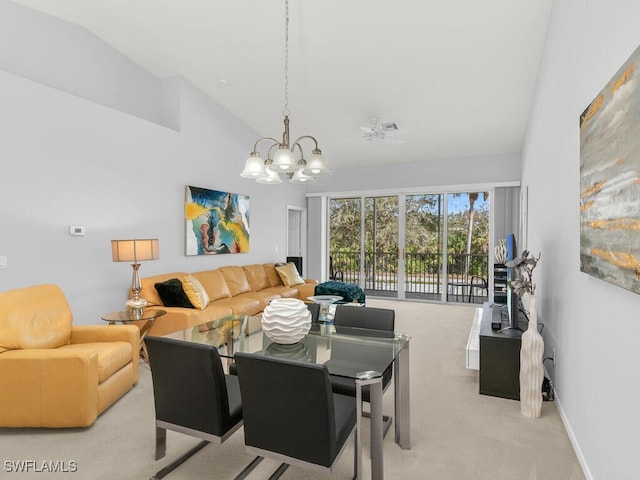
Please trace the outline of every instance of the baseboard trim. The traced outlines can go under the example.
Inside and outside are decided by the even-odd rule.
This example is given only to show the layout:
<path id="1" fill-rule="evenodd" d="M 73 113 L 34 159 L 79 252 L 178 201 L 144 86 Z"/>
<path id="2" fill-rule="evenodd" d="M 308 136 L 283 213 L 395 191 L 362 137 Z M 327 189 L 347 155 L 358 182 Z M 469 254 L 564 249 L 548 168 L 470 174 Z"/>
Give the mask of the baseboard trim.
<path id="1" fill-rule="evenodd" d="M 587 480 L 595 480 L 590 470 L 586 459 L 581 449 L 578 441 L 575 435 L 562 406 L 562 404 L 558 396 L 557 391 L 554 390 L 554 400 L 564 426 L 577 457 L 578 461 Z"/>

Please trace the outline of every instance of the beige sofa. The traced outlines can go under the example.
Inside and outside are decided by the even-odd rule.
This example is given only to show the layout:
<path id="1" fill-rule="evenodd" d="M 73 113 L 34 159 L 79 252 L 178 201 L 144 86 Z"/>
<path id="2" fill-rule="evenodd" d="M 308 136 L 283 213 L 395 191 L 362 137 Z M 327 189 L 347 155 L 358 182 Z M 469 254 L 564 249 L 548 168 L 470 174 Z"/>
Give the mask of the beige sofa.
<path id="1" fill-rule="evenodd" d="M 167 314 L 156 319 L 148 331 L 148 335 L 165 335 L 231 315 L 246 315 L 255 316 L 260 314 L 272 299 L 279 298 L 298 298 L 305 301 L 315 293 L 316 280 L 304 279 L 302 283 L 288 286 L 283 283 L 274 263 L 239 266 L 225 266 L 217 269 L 195 272 L 189 274 L 198 280 L 209 297 L 209 304 L 204 309 L 164 306 L 154 284 L 177 278 L 183 282 L 188 273 L 184 272 L 174 272 L 141 278 L 142 291 L 140 296 L 149 302 L 146 308 L 167 310 Z M 133 322 L 142 324 L 145 322 Z"/>

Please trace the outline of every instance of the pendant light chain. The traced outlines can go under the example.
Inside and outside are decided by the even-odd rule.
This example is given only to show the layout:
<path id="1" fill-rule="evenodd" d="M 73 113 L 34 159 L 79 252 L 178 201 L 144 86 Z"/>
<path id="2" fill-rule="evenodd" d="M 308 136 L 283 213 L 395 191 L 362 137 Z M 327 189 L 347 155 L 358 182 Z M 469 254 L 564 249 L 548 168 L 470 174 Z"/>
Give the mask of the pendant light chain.
<path id="1" fill-rule="evenodd" d="M 315 181 L 315 177 L 331 174 L 327 166 L 317 141 L 313 136 L 305 135 L 299 137 L 291 143 L 289 136 L 288 84 L 289 36 L 289 0 L 285 0 L 284 49 L 284 107 L 282 113 L 284 117 L 284 130 L 281 142 L 272 137 L 263 137 L 257 140 L 240 176 L 244 178 L 255 179 L 258 183 L 269 184 L 276 184 L 283 183 L 279 175 L 284 173 L 291 183 L 304 183 Z M 303 140 L 313 142 L 314 146 L 308 161 L 304 158 L 304 154 L 301 144 Z M 261 156 L 258 150 L 258 146 L 263 140 L 271 143 L 267 151 L 266 160 Z M 300 158 L 296 159 L 293 150 L 299 153 Z"/>
<path id="2" fill-rule="evenodd" d="M 289 35 L 288 31 L 289 21 L 289 7 L 288 0 L 285 0 L 285 37 L 284 60 L 284 105 L 283 116 L 289 116 L 288 103 L 288 55 Z"/>

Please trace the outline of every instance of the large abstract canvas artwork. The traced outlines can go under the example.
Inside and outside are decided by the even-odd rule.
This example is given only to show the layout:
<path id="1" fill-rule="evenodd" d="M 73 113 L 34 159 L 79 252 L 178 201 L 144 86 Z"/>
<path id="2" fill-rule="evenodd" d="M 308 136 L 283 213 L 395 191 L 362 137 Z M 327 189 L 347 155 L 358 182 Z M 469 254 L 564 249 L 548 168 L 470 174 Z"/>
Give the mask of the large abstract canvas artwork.
<path id="1" fill-rule="evenodd" d="M 186 228 L 186 255 L 208 255 L 228 253 L 244 253 L 249 251 L 249 196 L 191 186 L 186 186 L 185 212 Z"/>
<path id="2" fill-rule="evenodd" d="M 581 270 L 596 277 L 640 294 L 640 46 L 580 116 L 580 250 Z"/>

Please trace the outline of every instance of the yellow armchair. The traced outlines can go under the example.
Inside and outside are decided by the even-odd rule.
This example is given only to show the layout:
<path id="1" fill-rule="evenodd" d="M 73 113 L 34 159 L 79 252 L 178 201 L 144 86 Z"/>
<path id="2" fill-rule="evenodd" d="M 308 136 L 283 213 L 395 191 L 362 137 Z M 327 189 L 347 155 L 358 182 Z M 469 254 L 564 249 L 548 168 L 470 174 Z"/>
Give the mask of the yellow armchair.
<path id="1" fill-rule="evenodd" d="M 100 414 L 138 382 L 139 329 L 132 325 L 72 325 L 72 316 L 67 300 L 57 285 L 39 285 L 0 293 L 0 427 L 85 427 L 91 425 Z"/>

